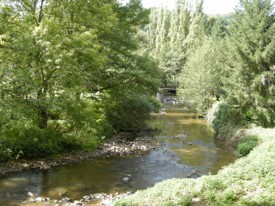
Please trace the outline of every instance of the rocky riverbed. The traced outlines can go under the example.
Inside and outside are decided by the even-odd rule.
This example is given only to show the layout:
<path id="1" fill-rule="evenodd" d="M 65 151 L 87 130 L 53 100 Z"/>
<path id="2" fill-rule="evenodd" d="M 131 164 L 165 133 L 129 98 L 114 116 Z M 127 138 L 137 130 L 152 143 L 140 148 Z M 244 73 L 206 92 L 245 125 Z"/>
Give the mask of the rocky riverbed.
<path id="1" fill-rule="evenodd" d="M 55 167 L 64 165 L 73 164 L 84 160 L 88 160 L 93 159 L 99 157 L 104 157 L 134 155 L 140 155 L 157 148 L 159 145 L 155 140 L 153 136 L 154 131 L 152 130 L 141 132 L 135 135 L 135 138 L 128 138 L 131 136 L 127 133 L 121 133 L 111 138 L 106 140 L 96 151 L 80 151 L 69 153 L 63 154 L 56 157 L 51 157 L 46 159 L 32 160 L 14 160 L 3 163 L 0 163 L 0 176 L 6 175 L 12 173 L 20 172 L 24 170 L 32 169 L 47 170 Z"/>
<path id="2" fill-rule="evenodd" d="M 44 197 L 36 197 L 35 194 L 30 193 L 28 194 L 29 198 L 28 200 L 22 203 L 22 205 L 41 206 L 88 206 L 95 205 L 108 206 L 112 206 L 114 201 L 118 200 L 132 194 L 129 192 L 126 193 L 122 193 L 110 194 L 100 193 L 88 195 L 83 196 L 82 198 L 78 200 L 74 200 L 68 197 L 64 196 L 65 197 L 60 197 L 60 199 L 51 200 L 50 198 Z"/>

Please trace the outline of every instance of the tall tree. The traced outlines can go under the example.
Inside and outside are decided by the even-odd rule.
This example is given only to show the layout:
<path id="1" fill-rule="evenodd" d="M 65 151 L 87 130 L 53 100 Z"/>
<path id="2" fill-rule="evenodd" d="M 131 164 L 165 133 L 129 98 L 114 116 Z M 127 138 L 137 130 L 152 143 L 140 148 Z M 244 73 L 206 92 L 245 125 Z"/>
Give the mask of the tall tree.
<path id="1" fill-rule="evenodd" d="M 186 100 L 191 101 L 196 110 L 202 113 L 204 113 L 211 107 L 214 102 L 218 100 L 223 93 L 222 89 L 223 63 L 225 57 L 223 53 L 223 45 L 222 41 L 218 42 L 210 38 L 205 37 L 202 44 L 193 50 L 189 55 L 183 71 L 181 73 L 179 79 L 179 95 Z"/>
<path id="2" fill-rule="evenodd" d="M 17 115 L 21 114 L 31 119 L 38 124 L 41 129 L 46 128 L 50 115 L 50 111 L 56 102 L 62 95 L 64 99 L 71 99 L 72 94 L 86 91 L 88 77 L 97 74 L 105 59 L 100 50 L 100 45 L 97 36 L 98 30 L 103 29 L 108 30 L 116 21 L 114 15 L 106 15 L 112 13 L 112 6 L 98 1 L 89 2 L 90 6 L 84 1 L 36 1 L 31 0 L 27 1 L 8 1 L 1 14 L 2 19 L 1 23 L 3 32 L 2 34 L 1 55 L 2 79 L 1 88 L 5 95 L 5 101 L 9 100 L 18 110 L 16 111 Z M 59 100 L 59 104 L 63 104 Z"/>
<path id="3" fill-rule="evenodd" d="M 176 86 L 177 79 L 176 81 L 177 76 L 182 69 L 185 63 L 187 50 L 186 47 L 186 39 L 190 32 L 190 27 L 192 19 L 192 12 L 189 7 L 188 1 L 178 1 L 177 4 L 176 9 L 172 15 L 171 20 L 171 26 L 169 30 L 168 37 L 169 38 L 168 45 L 168 50 L 160 64 L 160 67 L 164 70 L 166 78 L 166 84 Z"/>
<path id="4" fill-rule="evenodd" d="M 272 91 L 274 87 L 275 72 L 271 68 L 275 63 L 275 40 L 274 36 L 275 30 L 274 5 L 271 0 L 240 0 L 240 7 L 233 16 L 229 29 L 228 54 L 228 76 L 227 81 L 225 81 L 228 99 L 233 105 L 238 105 L 241 112 L 249 118 L 254 119 L 264 126 L 274 125 L 275 113 L 275 97 Z"/>
<path id="5" fill-rule="evenodd" d="M 1 93 L 0 106 L 0 112 L 4 120 L 0 122 L 1 134 L 5 131 L 12 132 L 11 125 L 19 128 L 21 124 L 21 130 L 27 129 L 31 126 L 36 131 L 43 131 L 53 130 L 62 136 L 62 132 L 67 132 L 77 136 L 78 131 L 84 137 L 84 128 L 92 133 L 99 128 L 104 132 L 103 122 L 105 113 L 102 109 L 100 95 L 107 96 L 116 92 L 121 94 L 139 91 L 147 94 L 151 91 L 156 89 L 157 80 L 154 76 L 157 72 L 154 63 L 147 56 L 137 55 L 138 43 L 134 37 L 139 25 L 147 23 L 148 12 L 142 8 L 140 0 L 131 0 L 127 5 L 122 5 L 116 0 L 80 0 L 76 1 L 68 0 L 57 1 L 53 0 L 5 0 L 1 6 L 0 11 L 0 89 Z"/>

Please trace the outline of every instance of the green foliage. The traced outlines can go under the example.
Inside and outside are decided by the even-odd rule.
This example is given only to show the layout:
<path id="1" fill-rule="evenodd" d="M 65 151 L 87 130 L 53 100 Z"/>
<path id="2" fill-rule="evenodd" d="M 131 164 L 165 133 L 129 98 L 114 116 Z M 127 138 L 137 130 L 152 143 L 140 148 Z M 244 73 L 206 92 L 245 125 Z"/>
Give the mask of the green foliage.
<path id="1" fill-rule="evenodd" d="M 114 104 L 110 105 L 107 109 L 106 114 L 107 118 L 110 123 L 114 128 L 117 131 L 136 131 L 141 130 L 146 127 L 146 121 L 147 119 L 148 121 L 150 112 L 155 111 L 157 108 L 156 101 L 143 95 L 132 95 L 128 97 L 125 97 L 125 99 L 121 99 L 117 102 Z"/>
<path id="2" fill-rule="evenodd" d="M 6 145 L 1 142 L 0 145 L 0 162 L 10 160 L 8 159 L 12 159 L 13 155 L 13 153 L 11 149 L 6 147 Z"/>
<path id="3" fill-rule="evenodd" d="M 185 99 L 192 101 L 196 109 L 200 112 L 204 112 L 220 97 L 222 93 L 221 86 L 222 86 L 221 79 L 222 74 L 221 65 L 222 65 L 217 58 L 217 53 L 221 53 L 222 45 L 218 45 L 209 39 L 205 39 L 201 45 L 190 54 L 183 71 L 182 71 L 178 80 L 179 82 L 179 95 Z"/>
<path id="4" fill-rule="evenodd" d="M 0 135 L 1 148 L 6 146 L 11 150 L 3 150 L 3 156 L 15 158 L 20 152 L 20 157 L 36 157 L 60 152 L 68 149 L 87 148 L 94 149 L 104 139 L 110 136 L 116 126 L 115 122 L 108 121 L 105 110 L 111 102 L 122 104 L 124 97 L 131 93 L 143 94 L 150 96 L 159 86 L 157 66 L 146 54 L 138 54 L 139 45 L 136 39 L 137 28 L 147 23 L 149 14 L 147 9 L 143 9 L 139 0 L 132 0 L 124 6 L 115 0 L 107 1 L 98 0 L 60 1 L 6 1 L 1 2 L 0 13 L 0 111 L 1 116 L 0 125 Z M 118 109 L 117 118 L 123 122 L 121 107 L 117 106 L 112 109 Z M 108 103 L 102 100 L 105 95 L 110 96 Z M 149 110 L 142 110 L 144 116 Z M 132 100 L 130 104 L 137 106 Z"/>
<path id="5" fill-rule="evenodd" d="M 178 203 L 174 205 L 179 206 L 191 206 L 192 204 L 192 199 L 189 197 L 182 197 Z"/>
<path id="6" fill-rule="evenodd" d="M 229 123 L 228 121 L 233 121 L 236 123 L 238 123 L 234 121 L 239 119 L 239 117 L 237 109 L 232 108 L 228 105 L 224 103 L 220 104 L 218 109 L 215 114 L 215 118 L 212 122 L 213 128 L 217 131 L 218 131 L 225 125 Z"/>
<path id="7" fill-rule="evenodd" d="M 177 76 L 182 70 L 185 64 L 188 55 L 191 51 L 194 48 L 200 43 L 203 37 L 203 31 L 200 25 L 203 18 L 201 9 L 199 5 L 201 5 L 203 1 L 198 1 L 195 3 L 185 0 L 181 1 L 177 1 L 176 9 L 173 11 L 163 8 L 152 9 L 150 14 L 149 25 L 141 28 L 139 32 L 142 41 L 143 51 L 148 52 L 153 58 L 157 60 L 159 68 L 162 74 L 162 84 L 168 86 L 177 86 Z"/>
<path id="8" fill-rule="evenodd" d="M 209 16 L 202 13 L 202 1 L 197 1 L 192 7 L 196 9 L 191 9 L 189 1 L 177 1 L 177 6 L 174 11 L 170 11 L 163 9 L 154 9 L 151 11 L 149 27 L 142 27 L 143 44 L 144 50 L 150 53 L 158 62 L 163 75 L 161 84 L 166 85 L 179 87 L 181 97 L 194 103 L 195 108 L 200 112 L 205 112 L 217 100 L 224 99 L 230 107 L 236 108 L 246 123 L 255 123 L 262 126 L 269 127 L 274 126 L 275 113 L 274 108 L 275 97 L 274 95 L 275 71 L 271 69 L 275 63 L 275 44 L 274 35 L 275 31 L 274 4 L 269 0 L 247 0 L 241 1 L 238 9 L 232 15 L 224 16 Z"/>
<path id="9" fill-rule="evenodd" d="M 238 108 L 233 107 L 222 101 L 214 104 L 213 105 L 212 109 L 208 111 L 207 117 L 209 122 L 212 126 L 216 132 L 216 137 L 219 139 L 225 140 L 227 138 L 231 138 L 233 135 L 237 127 L 238 128 L 242 123 L 243 125 L 243 118 L 241 114 L 239 112 Z"/>
<path id="10" fill-rule="evenodd" d="M 242 156 L 245 156 L 249 154 L 252 149 L 257 146 L 258 141 L 258 137 L 253 135 L 251 136 L 247 136 L 242 139 L 241 140 L 236 147 L 236 151 Z"/>
<path id="11" fill-rule="evenodd" d="M 1 146 L 6 148 L 6 151 L 9 151 L 8 155 L 4 155 L 5 158 L 2 157 L 4 160 L 8 158 L 16 158 L 14 159 L 23 158 L 31 158 L 44 157 L 50 154 L 54 154 L 60 152 L 62 148 L 62 144 L 61 143 L 60 138 L 56 138 L 62 134 L 59 134 L 55 131 L 42 129 L 38 127 L 31 122 L 27 121 L 20 121 L 22 122 L 15 121 L 11 121 L 2 126 L 1 131 Z"/>
<path id="12" fill-rule="evenodd" d="M 99 144 L 104 139 L 112 134 L 113 130 L 112 126 L 110 126 L 102 112 L 98 111 L 98 103 L 94 101 L 86 99 L 82 99 L 75 103 L 71 100 L 68 99 L 66 110 L 69 110 L 63 113 L 61 112 L 55 111 L 57 119 L 49 120 L 47 129 L 42 129 L 32 121 L 15 119 L 4 122 L 2 121 L 0 135 L 1 136 L 0 143 L 0 147 L 4 149 L 1 152 L 1 160 L 24 158 L 33 158 L 44 157 L 66 151 L 69 151 L 83 148 L 90 149 L 95 149 Z"/>
<path id="13" fill-rule="evenodd" d="M 226 91 L 226 97 L 228 102 L 233 105 L 238 105 L 239 109 L 242 114 L 246 114 L 248 111 L 253 113 L 253 121 L 260 125 L 267 127 L 274 125 L 274 101 L 274 96 L 268 92 L 270 87 L 274 84 L 274 71 L 270 70 L 271 66 L 275 64 L 274 53 L 275 55 L 274 43 L 275 21 L 273 13 L 274 12 L 274 8 L 270 0 L 245 0 L 241 2 L 240 7 L 237 12 L 233 14 L 232 18 L 229 22 L 228 32 L 229 32 L 227 44 L 228 59 L 227 62 L 226 73 L 224 80 L 224 88 Z M 269 84 L 265 83 L 265 79 Z"/>

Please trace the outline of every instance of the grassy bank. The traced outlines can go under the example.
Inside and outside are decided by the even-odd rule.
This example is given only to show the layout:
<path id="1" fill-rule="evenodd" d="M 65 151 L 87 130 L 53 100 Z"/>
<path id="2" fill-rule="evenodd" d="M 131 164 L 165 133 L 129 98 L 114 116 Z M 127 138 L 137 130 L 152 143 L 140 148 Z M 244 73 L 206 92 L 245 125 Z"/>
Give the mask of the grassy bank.
<path id="1" fill-rule="evenodd" d="M 116 206 L 137 205 L 147 206 L 160 205 L 166 206 L 179 205 L 219 205 L 217 206 L 226 205 L 232 205 L 271 206 L 275 205 L 275 129 L 254 128 L 240 132 L 243 133 L 241 134 L 258 136 L 259 139 L 258 144 L 246 157 L 242 157 L 232 164 L 219 171 L 217 175 L 210 175 L 201 177 L 197 179 L 170 179 L 157 184 L 153 187 L 146 190 L 140 191 L 115 203 Z M 239 138 L 237 135 L 235 138 Z"/>

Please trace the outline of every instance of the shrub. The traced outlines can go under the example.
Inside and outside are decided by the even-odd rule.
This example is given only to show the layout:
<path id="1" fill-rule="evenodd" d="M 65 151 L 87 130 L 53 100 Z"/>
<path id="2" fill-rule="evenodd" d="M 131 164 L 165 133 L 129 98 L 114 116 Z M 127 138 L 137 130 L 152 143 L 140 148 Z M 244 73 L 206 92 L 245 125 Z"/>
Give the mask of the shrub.
<path id="1" fill-rule="evenodd" d="M 113 129 L 107 119 L 103 107 L 102 109 L 101 101 L 96 101 L 82 98 L 78 104 L 70 105 L 68 104 L 66 120 L 68 125 L 71 125 L 72 129 L 65 134 L 66 139 L 75 139 L 78 145 L 83 145 L 81 146 L 87 149 L 94 149 L 97 147 L 101 140 L 112 135 L 113 133 Z"/>
<path id="2" fill-rule="evenodd" d="M 249 136 L 247 136 L 241 140 L 239 144 L 237 144 L 236 148 L 237 152 L 241 155 L 239 156 L 245 156 L 249 154 L 252 150 L 253 148 L 257 146 L 258 141 L 258 137 L 253 135 Z"/>
<path id="3" fill-rule="evenodd" d="M 126 97 L 117 101 L 111 105 L 109 105 L 106 109 L 106 115 L 108 120 L 112 126 L 116 131 L 137 131 L 142 129 L 147 126 L 145 125 L 146 121 L 150 116 L 150 112 L 151 112 L 157 109 L 157 105 L 155 101 L 153 101 L 150 97 L 143 95 L 131 95 L 133 96 Z"/>
<path id="4" fill-rule="evenodd" d="M 228 105 L 227 103 L 223 102 L 218 102 L 213 105 L 212 110 L 209 111 L 207 117 L 209 122 L 210 122 L 214 129 L 216 133 L 217 138 L 220 139 L 224 139 L 232 137 L 234 134 L 238 125 L 240 125 L 242 121 L 240 113 L 238 109 Z"/>
<path id="5" fill-rule="evenodd" d="M 191 206 L 192 204 L 192 199 L 189 197 L 182 197 L 176 205 L 179 206 Z"/>
<path id="6" fill-rule="evenodd" d="M 238 110 L 235 108 L 231 107 L 225 103 L 221 103 L 223 104 L 220 104 L 218 109 L 216 113 L 215 112 L 215 117 L 212 123 L 213 127 L 216 131 L 218 131 L 222 128 L 227 124 L 238 124 L 240 121 L 240 116 Z"/>
<path id="7" fill-rule="evenodd" d="M 5 161 L 6 161 L 12 158 L 12 153 L 11 149 L 6 147 L 5 144 L 1 143 L 0 144 L 0 162 Z"/>
<path id="8" fill-rule="evenodd" d="M 98 108 L 98 103 L 92 100 L 83 98 L 79 102 L 72 104 L 70 100 L 66 105 L 66 112 L 56 112 L 55 118 L 48 119 L 47 127 L 42 129 L 37 125 L 35 121 L 29 119 L 23 116 L 18 115 L 12 118 L 7 115 L 5 117 L 5 121 L 0 121 L 0 161 L 5 161 L 10 159 L 25 158 L 34 158 L 45 157 L 50 155 L 73 150 L 85 148 L 86 149 L 95 149 L 101 141 L 103 139 L 111 134 L 112 134 L 112 128 L 106 119 L 104 112 Z"/>
<path id="9" fill-rule="evenodd" d="M 13 158 L 17 159 L 22 157 L 27 158 L 32 158 L 41 157 L 56 153 L 60 151 L 62 147 L 60 139 L 61 135 L 57 132 L 52 130 L 46 129 L 42 129 L 35 125 L 30 121 L 9 121 L 6 125 L 1 128 L 1 133 L 2 141 L 1 145 L 6 148 L 5 153 L 3 160 Z"/>

